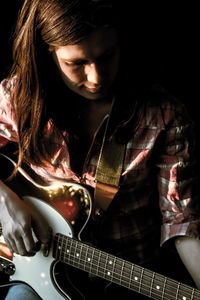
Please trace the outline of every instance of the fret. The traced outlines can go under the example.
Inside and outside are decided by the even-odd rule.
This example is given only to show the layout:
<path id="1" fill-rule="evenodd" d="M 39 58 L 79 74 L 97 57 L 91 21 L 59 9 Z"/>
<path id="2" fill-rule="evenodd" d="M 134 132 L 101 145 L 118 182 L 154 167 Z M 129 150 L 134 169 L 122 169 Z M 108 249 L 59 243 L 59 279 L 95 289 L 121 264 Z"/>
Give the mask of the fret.
<path id="1" fill-rule="evenodd" d="M 65 262 L 67 262 L 67 254 L 71 253 L 70 252 L 70 245 L 66 244 L 66 238 L 65 240 L 65 244 L 64 241 L 64 237 L 60 234 L 58 234 L 54 237 L 57 239 L 57 243 L 55 243 L 56 247 L 57 245 L 56 256 L 55 258 Z M 63 254 L 64 252 L 64 256 Z"/>
<path id="2" fill-rule="evenodd" d="M 114 275 L 113 282 L 118 283 L 119 285 L 121 278 L 121 273 L 120 275 L 122 265 L 122 261 L 121 259 L 117 259 L 115 262 Z"/>
<path id="3" fill-rule="evenodd" d="M 115 260 L 114 256 L 110 255 L 108 255 L 106 256 L 105 273 L 105 279 L 108 279 L 109 281 L 113 281 L 113 278 L 115 278 L 114 268 Z"/>
<path id="4" fill-rule="evenodd" d="M 200 291 L 198 291 L 198 295 L 196 299 L 195 296 L 195 289 L 193 288 L 188 287 L 188 286 L 183 284 L 179 284 L 178 298 L 176 299 L 187 300 L 200 299 Z"/>
<path id="5" fill-rule="evenodd" d="M 192 296 L 193 296 L 192 300 L 194 299 L 195 300 L 199 300 L 200 298 L 200 290 L 194 289 L 193 288 Z"/>
<path id="6" fill-rule="evenodd" d="M 81 243 L 77 242 L 75 242 L 74 256 L 75 260 L 76 267 L 80 269 L 83 269 L 84 262 L 82 254 L 82 249 L 83 245 Z"/>
<path id="7" fill-rule="evenodd" d="M 115 257 L 113 257 L 112 271 L 113 277 L 112 278 L 112 282 L 115 275 L 116 275 L 116 270 L 115 272 L 116 266 L 116 262 L 117 258 Z"/>
<path id="8" fill-rule="evenodd" d="M 68 257 L 71 264 L 73 267 L 75 264 L 75 259 L 74 254 L 75 256 L 74 245 L 73 247 L 74 241 L 72 240 L 69 242 L 70 246 L 70 247 L 68 251 L 69 255 Z"/>
<path id="9" fill-rule="evenodd" d="M 64 260 L 65 262 L 65 254 L 64 256 L 65 252 L 65 249 L 64 236 L 60 235 L 60 246 L 59 251 L 60 249 L 59 259 L 63 261 Z"/>
<path id="10" fill-rule="evenodd" d="M 178 298 L 179 291 L 180 283 L 178 283 L 178 286 L 177 286 L 175 299 L 177 300 Z"/>
<path id="11" fill-rule="evenodd" d="M 60 251 L 60 259 L 63 261 L 65 261 L 66 257 L 66 243 L 64 243 L 65 239 L 62 235 L 61 237 L 61 241 L 60 248 L 61 246 Z"/>
<path id="12" fill-rule="evenodd" d="M 138 291 L 140 294 L 142 285 L 142 280 L 143 276 L 144 268 L 142 268 L 140 279 L 139 283 L 139 287 Z"/>
<path id="13" fill-rule="evenodd" d="M 138 287 L 139 275 L 133 277 L 133 269 L 134 265 L 121 259 L 117 259 L 116 257 L 110 256 L 109 255 L 109 260 L 110 266 L 113 265 L 113 267 L 112 268 L 108 267 L 111 272 L 107 278 L 108 279 L 113 282 L 129 288 L 136 291 Z M 112 277 L 111 275 L 112 273 Z"/>
<path id="14" fill-rule="evenodd" d="M 140 271 L 141 268 L 135 268 L 135 265 L 134 265 L 129 262 L 125 262 L 124 264 L 123 273 L 123 280 L 121 280 L 121 283 L 124 287 L 129 288 L 135 290 L 137 290 L 139 285 L 140 277 L 141 274 Z M 134 269 L 133 268 L 134 266 Z M 134 271 L 134 274 L 133 272 Z"/>
<path id="15" fill-rule="evenodd" d="M 83 245 L 83 248 L 82 255 L 85 255 L 85 263 L 83 267 L 83 270 L 86 271 L 87 271 L 90 266 L 91 261 L 90 256 L 88 251 L 89 247 L 85 245 Z"/>
<path id="16" fill-rule="evenodd" d="M 133 266 L 133 270 L 131 271 L 134 271 L 133 274 L 131 282 L 131 284 L 130 288 L 135 291 L 138 291 L 139 287 L 140 270 L 140 268 L 138 266 L 134 265 Z M 139 269 L 139 273 L 138 271 Z"/>
<path id="17" fill-rule="evenodd" d="M 122 259 L 118 259 L 116 262 L 115 267 L 115 271 L 116 269 L 114 280 L 113 280 L 114 282 L 119 284 L 122 285 L 122 277 L 124 265 L 124 261 Z"/>
<path id="18" fill-rule="evenodd" d="M 86 245 L 83 246 L 86 248 L 85 254 L 86 256 L 85 261 L 86 261 L 84 270 L 88 272 L 88 274 L 91 269 L 92 259 L 92 251 L 90 247 Z"/>
<path id="19" fill-rule="evenodd" d="M 191 300 L 193 300 L 194 296 L 194 290 L 193 288 L 191 296 Z"/>
<path id="20" fill-rule="evenodd" d="M 90 250 L 91 254 L 90 252 L 91 260 L 91 262 L 89 268 L 89 273 L 93 274 L 92 270 L 93 270 L 94 257 L 95 249 L 90 248 L 91 252 Z"/>
<path id="21" fill-rule="evenodd" d="M 93 260 L 94 267 L 92 272 L 95 276 L 96 275 L 100 276 L 104 278 L 104 271 L 105 267 L 104 256 L 107 254 L 102 254 L 102 257 L 101 255 L 101 251 L 97 250 L 95 250 Z M 100 257 L 100 255 L 101 256 L 101 260 Z"/>
<path id="22" fill-rule="evenodd" d="M 91 271 L 93 275 L 100 275 L 101 273 L 101 266 L 100 261 L 101 261 L 100 259 L 101 255 L 101 251 L 95 249 L 93 255 L 93 259 L 92 261 L 93 267 Z"/>
<path id="23" fill-rule="evenodd" d="M 108 254 L 106 254 L 105 264 L 104 273 L 104 278 L 107 278 L 107 274 L 109 276 L 110 273 L 109 272 L 107 266 L 108 268 Z"/>
<path id="24" fill-rule="evenodd" d="M 169 295 L 173 298 L 171 299 L 177 299 L 176 296 L 176 294 L 178 282 L 175 281 L 171 279 L 167 278 L 166 280 L 165 289 L 165 296 L 164 300 L 168 294 Z"/>
<path id="25" fill-rule="evenodd" d="M 60 237 L 59 235 L 55 235 L 55 237 L 54 237 L 52 242 L 53 244 L 53 249 L 52 253 L 53 251 L 52 256 L 56 259 L 58 259 L 60 252 Z"/>
<path id="26" fill-rule="evenodd" d="M 98 275 L 101 277 L 105 279 L 107 274 L 106 272 L 107 262 L 107 258 L 108 254 L 102 251 L 100 251 L 101 255 L 101 258 L 99 264 Z"/>
<path id="27" fill-rule="evenodd" d="M 71 245 L 71 249 L 70 253 L 72 265 L 75 267 L 77 267 L 76 262 L 76 255 L 77 243 L 76 242 L 72 240 Z"/>
<path id="28" fill-rule="evenodd" d="M 127 262 L 125 262 L 124 265 L 123 272 L 123 276 L 121 282 L 121 283 L 124 287 L 128 287 L 129 286 L 129 282 L 128 282 L 130 279 L 131 269 L 132 271 L 131 267 L 131 263 Z"/>
<path id="29" fill-rule="evenodd" d="M 139 283 L 140 284 L 139 289 L 140 287 L 140 293 L 144 294 L 145 295 L 150 296 L 152 292 L 153 286 L 153 280 L 155 276 L 155 273 L 151 272 L 148 270 L 146 270 L 142 268 L 140 268 L 142 275 L 142 276 Z"/>
<path id="30" fill-rule="evenodd" d="M 78 242 L 73 240 L 72 245 L 73 246 L 72 253 L 71 253 L 74 259 L 73 262 L 74 264 L 73 265 L 78 268 L 79 267 L 79 263 L 78 263 L 80 260 L 80 255 L 79 246 Z"/>
<path id="31" fill-rule="evenodd" d="M 90 258 L 88 261 L 88 246 L 84 244 L 82 244 L 81 253 L 81 257 L 79 258 L 83 261 L 81 265 L 82 267 L 81 269 L 85 271 L 87 271 L 88 264 L 90 264 Z"/>
<path id="32" fill-rule="evenodd" d="M 131 265 L 131 269 L 130 276 L 128 283 L 128 288 L 131 289 L 131 284 L 133 277 L 133 273 L 134 265 Z"/>
<path id="33" fill-rule="evenodd" d="M 153 272 L 152 275 L 150 282 L 151 280 L 149 290 L 150 290 L 149 295 L 151 298 L 153 286 L 154 282 L 155 272 Z"/>
<path id="34" fill-rule="evenodd" d="M 76 243 L 76 251 L 75 253 L 77 267 L 78 265 L 81 270 L 84 263 L 84 256 L 82 256 L 82 247 L 83 247 L 82 243 Z"/>
<path id="35" fill-rule="evenodd" d="M 124 268 L 124 261 L 122 261 L 120 273 L 120 278 L 119 283 L 122 284 L 123 268 Z"/>
<path id="36" fill-rule="evenodd" d="M 153 297 L 158 296 L 158 299 L 164 299 L 165 293 L 166 277 L 163 276 L 158 274 L 159 273 L 154 273 L 154 282 L 152 292 Z"/>
<path id="37" fill-rule="evenodd" d="M 166 283 L 167 278 L 165 276 L 164 281 L 162 292 L 161 299 L 163 300 L 164 298 L 165 293 Z"/>
<path id="38" fill-rule="evenodd" d="M 57 258 L 58 254 L 58 242 L 56 238 L 54 236 L 51 241 L 52 253 L 52 257 Z"/>

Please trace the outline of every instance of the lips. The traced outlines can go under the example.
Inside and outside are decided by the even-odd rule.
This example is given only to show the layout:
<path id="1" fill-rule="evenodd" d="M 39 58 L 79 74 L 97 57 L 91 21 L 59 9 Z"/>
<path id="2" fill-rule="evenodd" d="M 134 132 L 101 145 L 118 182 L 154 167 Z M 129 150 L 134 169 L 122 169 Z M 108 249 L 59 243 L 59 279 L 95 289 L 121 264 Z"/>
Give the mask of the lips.
<path id="1" fill-rule="evenodd" d="M 100 89 L 93 89 L 89 88 L 91 89 L 87 88 L 86 89 L 87 91 L 91 93 L 99 93 L 100 91 Z"/>
<path id="2" fill-rule="evenodd" d="M 89 87 L 85 86 L 85 88 L 88 92 L 93 93 L 101 93 L 102 91 L 102 86 L 96 87 Z"/>

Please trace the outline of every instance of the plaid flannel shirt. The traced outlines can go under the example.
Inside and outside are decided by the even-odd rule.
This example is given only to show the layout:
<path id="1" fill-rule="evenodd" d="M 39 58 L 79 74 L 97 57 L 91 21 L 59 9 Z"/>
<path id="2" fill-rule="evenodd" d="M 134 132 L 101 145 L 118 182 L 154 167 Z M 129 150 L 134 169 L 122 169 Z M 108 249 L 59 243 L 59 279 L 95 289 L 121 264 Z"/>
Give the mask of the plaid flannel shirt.
<path id="1" fill-rule="evenodd" d="M 137 130 L 127 144 L 119 190 L 105 214 L 94 229 L 94 234 L 98 241 L 97 245 L 109 251 L 113 250 L 116 255 L 120 255 L 137 263 L 144 264 L 151 260 L 159 251 L 159 246 L 175 236 L 186 235 L 199 238 L 200 213 L 198 191 L 198 180 L 195 174 L 194 137 L 193 124 L 187 114 L 183 105 L 173 98 L 161 93 L 160 100 L 151 95 L 146 103 L 144 113 Z M 95 188 L 95 175 L 99 154 L 95 139 L 87 158 L 81 176 L 77 176 L 70 167 L 70 156 L 63 137 L 68 136 L 66 131 L 61 136 L 54 135 L 53 124 L 50 119 L 44 138 L 44 142 L 48 142 L 52 147 L 52 161 L 54 165 L 46 164 L 46 167 L 32 166 L 35 172 L 48 182 L 60 177 L 79 182 L 83 182 Z M 0 146 L 2 147 L 10 141 L 17 142 L 18 138 L 14 109 L 11 98 L 11 94 L 14 82 L 5 80 L 0 84 Z"/>

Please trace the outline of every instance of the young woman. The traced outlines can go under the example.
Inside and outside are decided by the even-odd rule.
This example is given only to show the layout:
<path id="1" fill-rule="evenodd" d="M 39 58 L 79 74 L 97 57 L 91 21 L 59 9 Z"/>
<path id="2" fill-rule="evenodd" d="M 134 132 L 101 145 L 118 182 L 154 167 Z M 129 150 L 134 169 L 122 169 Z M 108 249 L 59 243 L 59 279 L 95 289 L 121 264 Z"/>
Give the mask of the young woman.
<path id="1" fill-rule="evenodd" d="M 199 235 L 200 213 L 198 197 L 198 181 L 195 174 L 195 164 L 193 130 L 193 125 L 182 104 L 159 87 L 141 88 L 131 73 L 129 62 L 133 57 L 126 51 L 121 28 L 118 23 L 115 7 L 109 0 L 25 0 L 19 14 L 13 48 L 13 66 L 10 74 L 0 85 L 0 144 L 3 154 L 18 154 L 14 171 L 11 175 L 12 180 L 24 164 L 47 185 L 69 182 L 83 185 L 94 190 L 94 199 L 108 191 L 101 199 L 110 197 L 112 201 L 107 207 L 100 201 L 98 210 L 91 208 L 89 216 L 93 225 L 89 228 L 90 236 L 89 241 L 99 249 L 146 268 L 168 274 L 170 269 L 172 275 L 178 267 L 171 262 L 170 249 L 163 253 L 166 255 L 162 261 L 162 247 L 172 249 L 175 241 L 179 252 L 197 285 L 200 286 L 199 269 Z M 7 248 L 1 243 L 1 252 L 10 257 L 13 253 L 31 257 L 38 252 L 38 240 L 45 250 L 49 249 L 50 242 L 49 225 L 24 201 L 19 193 L 9 186 L 9 181 L 2 180 L 0 194 L 0 221 Z M 79 292 L 75 299 L 85 294 L 86 299 L 96 299 L 118 297 L 132 299 L 134 293 L 125 282 L 127 289 L 107 283 L 105 289 L 99 288 L 104 282 L 91 274 L 90 270 L 83 275 L 75 268 L 71 275 L 65 273 L 65 269 L 63 265 L 60 271 L 62 278 L 62 287 L 70 296 L 69 283 Z M 25 284 L 12 284 L 8 286 L 4 284 L 0 289 L 6 299 L 38 299 L 43 296 L 38 290 Z M 70 207 L 63 201 L 59 210 L 70 221 Z M 137 289 L 133 299 L 152 295 Z M 113 184 L 109 177 L 117 178 L 119 174 L 119 182 Z M 90 288 L 84 288 L 87 280 Z M 178 292 L 168 290 L 169 295 Z M 50 202 L 58 208 L 55 200 Z M 99 166 L 104 160 L 104 168 Z M 132 277 L 137 282 L 137 275 Z M 154 289 L 159 290 L 158 283 Z M 125 281 L 130 279 L 130 273 Z M 116 169 L 114 162 L 118 164 Z"/>

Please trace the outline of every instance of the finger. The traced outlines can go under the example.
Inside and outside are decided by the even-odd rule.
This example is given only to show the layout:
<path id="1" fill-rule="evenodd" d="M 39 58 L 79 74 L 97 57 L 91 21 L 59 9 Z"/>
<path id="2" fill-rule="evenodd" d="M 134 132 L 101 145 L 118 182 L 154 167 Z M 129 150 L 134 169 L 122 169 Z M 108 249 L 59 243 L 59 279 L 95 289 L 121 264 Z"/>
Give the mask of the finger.
<path id="1" fill-rule="evenodd" d="M 40 243 L 41 249 L 43 253 L 43 254 L 46 258 L 49 254 L 51 241 L 52 231 L 53 230 L 49 227 L 46 228 L 48 229 L 44 232 L 42 237 L 37 237 L 42 240 Z"/>
<path id="2" fill-rule="evenodd" d="M 12 251 L 11 248 L 11 246 L 8 239 L 4 238 L 5 243 L 9 250 Z"/>
<path id="3" fill-rule="evenodd" d="M 27 255 L 27 251 L 25 245 L 24 246 L 24 241 L 22 237 L 19 237 L 15 239 L 15 245 L 17 250 L 14 252 L 23 256 Z"/>
<path id="4" fill-rule="evenodd" d="M 12 253 L 14 253 L 14 252 L 18 254 L 16 245 L 14 239 L 13 240 L 10 236 L 9 240 L 7 237 L 5 240 L 7 246 Z"/>
<path id="5" fill-rule="evenodd" d="M 50 249 L 49 245 L 42 244 L 41 246 L 42 252 L 45 257 L 48 257 Z"/>
<path id="6" fill-rule="evenodd" d="M 33 233 L 32 229 L 27 229 L 25 233 L 24 232 L 22 239 L 23 237 L 23 242 L 27 253 L 31 253 L 32 252 L 36 253 L 37 249 L 36 244 L 36 240 L 34 240 Z"/>
<path id="7" fill-rule="evenodd" d="M 5 243 L 1 243 L 0 241 L 0 256 L 7 258 L 7 259 L 12 260 L 13 254 Z"/>
<path id="8" fill-rule="evenodd" d="M 50 233 L 51 235 L 52 230 L 47 224 L 47 223 L 38 222 L 37 224 L 35 221 L 33 228 L 35 234 L 38 240 L 44 245 L 46 246 L 44 247 L 48 247 L 49 245 L 50 237 Z"/>

